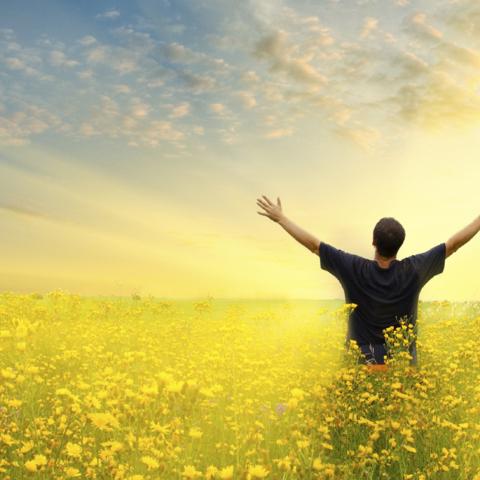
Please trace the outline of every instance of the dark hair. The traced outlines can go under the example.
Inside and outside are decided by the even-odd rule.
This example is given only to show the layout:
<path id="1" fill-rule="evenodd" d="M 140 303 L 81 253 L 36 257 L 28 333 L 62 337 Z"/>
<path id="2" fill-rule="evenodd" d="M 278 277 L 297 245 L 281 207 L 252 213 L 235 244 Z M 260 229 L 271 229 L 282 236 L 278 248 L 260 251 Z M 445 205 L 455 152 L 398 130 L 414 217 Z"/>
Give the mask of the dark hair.
<path id="1" fill-rule="evenodd" d="M 378 252 L 382 257 L 390 257 L 395 256 L 403 243 L 405 238 L 405 231 L 402 225 L 398 221 L 391 217 L 384 217 L 378 221 L 374 228 L 373 235 L 373 239 Z"/>

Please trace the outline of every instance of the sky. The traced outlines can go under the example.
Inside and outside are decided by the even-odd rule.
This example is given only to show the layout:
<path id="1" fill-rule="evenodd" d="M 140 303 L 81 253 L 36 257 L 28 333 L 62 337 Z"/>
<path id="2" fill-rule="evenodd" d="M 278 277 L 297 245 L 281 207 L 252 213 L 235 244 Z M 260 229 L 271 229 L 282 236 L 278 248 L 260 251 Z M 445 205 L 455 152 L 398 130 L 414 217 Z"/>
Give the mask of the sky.
<path id="1" fill-rule="evenodd" d="M 478 216 L 480 168 L 480 5 L 476 0 L 303 0 L 221 1 L 213 0 L 43 1 L 7 0 L 0 3 L 0 282 L 0 290 L 43 293 L 56 289 L 87 295 L 151 295 L 173 298 L 201 297 L 230 298 L 343 298 L 341 286 L 332 275 L 320 269 L 319 257 L 295 241 L 278 224 L 259 214 L 256 199 L 264 194 L 274 201 L 280 197 L 285 215 L 325 243 L 373 259 L 372 230 L 379 218 L 391 215 L 403 224 L 407 236 L 397 258 L 425 251 L 446 240 Z M 480 286 L 474 270 L 480 263 L 480 238 L 476 238 L 446 260 L 445 270 L 422 289 L 421 300 L 480 300 Z"/>

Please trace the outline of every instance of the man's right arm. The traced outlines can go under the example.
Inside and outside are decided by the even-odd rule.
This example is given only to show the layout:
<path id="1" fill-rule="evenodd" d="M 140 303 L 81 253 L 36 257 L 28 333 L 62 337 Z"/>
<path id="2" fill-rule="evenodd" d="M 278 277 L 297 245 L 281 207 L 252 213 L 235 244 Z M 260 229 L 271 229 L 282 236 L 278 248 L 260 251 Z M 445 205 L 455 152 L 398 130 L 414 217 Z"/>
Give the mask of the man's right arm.
<path id="1" fill-rule="evenodd" d="M 480 215 L 472 222 L 463 229 L 458 232 L 449 239 L 446 243 L 446 257 L 448 257 L 474 237 L 480 230 Z"/>

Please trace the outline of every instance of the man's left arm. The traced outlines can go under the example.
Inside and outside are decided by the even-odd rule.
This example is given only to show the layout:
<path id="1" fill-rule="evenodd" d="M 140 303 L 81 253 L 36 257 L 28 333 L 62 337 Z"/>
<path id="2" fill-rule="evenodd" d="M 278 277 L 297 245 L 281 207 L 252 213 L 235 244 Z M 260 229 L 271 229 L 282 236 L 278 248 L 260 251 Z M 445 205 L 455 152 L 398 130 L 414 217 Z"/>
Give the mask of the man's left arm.
<path id="1" fill-rule="evenodd" d="M 277 197 L 277 203 L 276 205 L 263 195 L 263 199 L 257 199 L 257 205 L 264 209 L 266 213 L 260 212 L 256 212 L 263 215 L 280 224 L 293 238 L 314 253 L 318 255 L 320 242 L 317 238 L 296 224 L 291 220 L 285 216 L 282 210 L 282 205 L 279 197 Z"/>

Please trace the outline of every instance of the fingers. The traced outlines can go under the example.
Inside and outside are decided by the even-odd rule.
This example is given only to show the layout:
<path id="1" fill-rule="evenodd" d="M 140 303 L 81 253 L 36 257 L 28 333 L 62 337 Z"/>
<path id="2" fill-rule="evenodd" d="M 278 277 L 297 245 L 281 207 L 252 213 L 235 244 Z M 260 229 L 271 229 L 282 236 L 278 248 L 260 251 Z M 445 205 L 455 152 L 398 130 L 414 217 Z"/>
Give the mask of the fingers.
<path id="1" fill-rule="evenodd" d="M 282 208 L 282 205 L 279 197 L 277 197 L 277 203 L 280 208 Z"/>
<path id="2" fill-rule="evenodd" d="M 257 212 L 259 215 L 268 216 L 266 213 L 260 212 L 257 211 Z"/>
<path id="3" fill-rule="evenodd" d="M 263 197 L 269 205 L 273 206 L 274 204 L 264 195 L 262 195 Z"/>
<path id="4" fill-rule="evenodd" d="M 267 204 L 263 201 L 259 199 L 257 199 L 257 205 L 265 209 L 266 210 L 268 210 L 269 206 L 268 204 Z"/>

